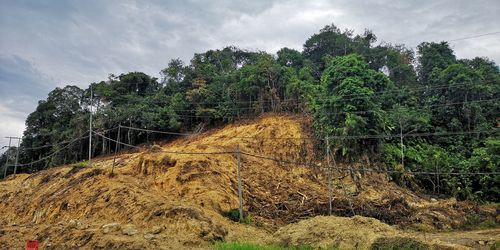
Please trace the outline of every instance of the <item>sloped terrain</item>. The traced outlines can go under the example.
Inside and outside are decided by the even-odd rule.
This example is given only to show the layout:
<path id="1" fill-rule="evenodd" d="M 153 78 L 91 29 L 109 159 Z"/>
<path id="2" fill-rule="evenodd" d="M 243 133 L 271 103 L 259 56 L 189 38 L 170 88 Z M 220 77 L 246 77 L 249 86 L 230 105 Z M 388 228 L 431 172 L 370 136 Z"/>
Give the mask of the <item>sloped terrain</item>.
<path id="1" fill-rule="evenodd" d="M 325 175 L 322 169 L 306 165 L 312 162 L 325 165 L 315 156 L 313 148 L 319 142 L 308 139 L 296 139 L 312 137 L 307 130 L 308 122 L 295 117 L 270 115 L 244 123 L 234 124 L 199 135 L 181 138 L 172 142 L 142 150 L 128 151 L 117 156 L 114 174 L 110 175 L 113 156 L 93 160 L 93 167 L 65 166 L 49 169 L 31 175 L 21 174 L 0 182 L 0 226 L 0 249 L 22 248 L 26 239 L 38 239 L 45 249 L 111 249 L 186 249 L 209 248 L 214 241 L 248 241 L 266 244 L 301 243 L 292 239 L 286 228 L 279 228 L 301 220 L 328 213 L 328 195 Z M 495 219 L 497 208 L 450 200 L 435 200 L 415 194 L 388 181 L 384 174 L 359 173 L 361 190 L 357 190 L 349 175 L 343 178 L 346 189 L 335 179 L 333 212 L 337 215 L 352 215 L 350 201 L 356 214 L 376 218 L 395 226 L 386 231 L 399 236 L 399 229 L 417 226 L 432 230 L 460 228 L 465 222 L 466 215 L 473 213 L 483 218 Z M 234 152 L 237 146 L 246 154 L 241 154 L 241 172 L 243 183 L 244 208 L 252 217 L 251 225 L 236 223 L 222 215 L 238 206 L 237 183 L 237 156 Z M 250 156 L 254 154 L 304 164 L 291 164 Z M 358 224 L 362 217 L 354 217 L 353 227 Z M 315 221 L 329 217 L 315 217 Z M 332 238 L 327 233 L 324 238 Z M 188 154 L 194 152 L 204 154 Z"/>

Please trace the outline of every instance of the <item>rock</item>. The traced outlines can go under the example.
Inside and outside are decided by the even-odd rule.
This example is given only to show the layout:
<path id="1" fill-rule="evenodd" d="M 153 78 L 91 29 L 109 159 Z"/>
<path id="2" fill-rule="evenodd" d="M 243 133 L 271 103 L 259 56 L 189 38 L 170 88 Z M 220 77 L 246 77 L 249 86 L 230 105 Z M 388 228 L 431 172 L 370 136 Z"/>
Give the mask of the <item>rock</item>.
<path id="1" fill-rule="evenodd" d="M 135 227 L 133 224 L 128 224 L 124 226 L 123 225 L 122 232 L 125 235 L 127 235 L 131 236 L 137 234 L 139 232 Z"/>
<path id="2" fill-rule="evenodd" d="M 432 201 L 430 202 L 436 202 L 438 201 L 434 198 L 429 199 Z"/>
<path id="3" fill-rule="evenodd" d="M 156 235 L 149 233 L 147 234 L 146 235 L 145 233 L 144 238 L 148 240 L 152 240 L 152 239 L 156 238 Z"/>
<path id="4" fill-rule="evenodd" d="M 486 242 L 482 240 L 479 240 L 478 243 L 480 245 L 484 245 L 482 246 L 486 245 Z"/>
<path id="5" fill-rule="evenodd" d="M 68 223 L 68 226 L 66 227 L 71 228 L 75 228 L 77 225 L 77 221 L 72 219 L 72 221 L 71 219 Z"/>
<path id="6" fill-rule="evenodd" d="M 121 226 L 119 223 L 109 223 L 111 224 L 107 224 L 102 226 L 103 232 L 103 233 L 108 234 L 106 233 L 114 232 L 120 230 Z"/>
<path id="7" fill-rule="evenodd" d="M 86 224 L 79 221 L 77 221 L 76 226 L 76 228 L 80 230 L 84 230 L 90 227 L 89 226 L 89 225 Z"/>
<path id="8" fill-rule="evenodd" d="M 163 226 L 155 226 L 150 230 L 150 234 L 158 234 L 162 232 L 164 228 Z"/>

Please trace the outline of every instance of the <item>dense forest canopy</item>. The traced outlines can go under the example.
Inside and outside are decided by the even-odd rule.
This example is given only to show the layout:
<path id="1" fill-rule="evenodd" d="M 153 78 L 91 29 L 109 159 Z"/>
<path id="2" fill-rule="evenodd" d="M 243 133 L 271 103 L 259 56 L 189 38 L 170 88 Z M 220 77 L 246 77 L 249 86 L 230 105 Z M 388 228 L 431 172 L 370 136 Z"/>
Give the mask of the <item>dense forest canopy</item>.
<path id="1" fill-rule="evenodd" d="M 88 135 L 90 108 L 92 107 L 94 129 L 112 138 L 118 138 L 117 125 L 173 132 L 187 132 L 271 112 L 309 113 L 313 118 L 313 127 L 318 138 L 330 137 L 334 154 L 338 161 L 354 162 L 368 155 L 372 164 L 382 164 L 386 169 L 393 170 L 392 176 L 399 184 L 418 189 L 455 196 L 464 199 L 500 200 L 500 175 L 452 175 L 446 173 L 485 173 L 500 172 L 500 139 L 497 128 L 499 123 L 500 71 L 495 63 L 485 58 L 457 59 L 448 43 L 421 43 L 415 51 L 402 45 L 376 44 L 377 38 L 370 30 L 356 36 L 352 30 L 341 31 L 334 25 L 328 25 L 305 41 L 302 51 L 282 47 L 275 55 L 260 51 L 247 51 L 232 46 L 195 55 L 188 64 L 178 59 L 172 59 L 161 73 L 160 79 L 138 72 L 110 75 L 108 79 L 91 84 L 86 90 L 72 85 L 52 90 L 46 99 L 40 101 L 35 111 L 28 116 L 19 156 L 20 163 L 35 163 L 18 167 L 21 172 L 30 172 L 62 164 L 84 160 L 88 154 L 88 139 L 73 140 Z M 119 140 L 135 145 L 176 136 L 140 131 L 124 130 Z M 91 149 L 94 156 L 115 152 L 115 143 L 95 136 Z M 412 173 L 425 171 L 443 173 L 438 176 Z M 3 153 L 0 160 L 3 166 L 8 154 L 12 158 L 14 154 Z M 52 152 L 59 152 L 46 159 Z"/>

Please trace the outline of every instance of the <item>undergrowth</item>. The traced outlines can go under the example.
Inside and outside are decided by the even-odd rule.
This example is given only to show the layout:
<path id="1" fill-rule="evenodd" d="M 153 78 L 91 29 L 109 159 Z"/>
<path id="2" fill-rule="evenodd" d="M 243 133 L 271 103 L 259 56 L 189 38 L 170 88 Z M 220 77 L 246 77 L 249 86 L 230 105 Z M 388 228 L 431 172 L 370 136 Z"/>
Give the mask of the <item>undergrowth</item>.
<path id="1" fill-rule="evenodd" d="M 76 168 L 83 168 L 88 167 L 88 161 L 80 161 L 82 162 L 78 162 L 71 165 L 71 167 Z"/>
<path id="2" fill-rule="evenodd" d="M 481 229 L 490 228 L 498 226 L 497 222 L 493 219 L 490 218 L 484 219 L 479 215 L 475 213 L 470 214 L 466 215 L 466 219 L 464 225 L 463 224 L 463 229 L 471 230 L 474 229 Z"/>
<path id="3" fill-rule="evenodd" d="M 253 218 L 247 213 L 243 213 L 243 218 L 240 222 L 240 216 L 239 209 L 232 209 L 228 211 L 223 213 L 223 216 L 228 218 L 232 220 L 232 221 L 239 222 L 245 224 L 252 224 L 253 222 Z"/>
<path id="4" fill-rule="evenodd" d="M 413 239 L 409 238 L 398 237 L 396 238 L 380 238 L 375 241 L 372 246 L 371 249 L 376 250 L 424 250 L 431 249 L 429 246 L 423 243 Z"/>

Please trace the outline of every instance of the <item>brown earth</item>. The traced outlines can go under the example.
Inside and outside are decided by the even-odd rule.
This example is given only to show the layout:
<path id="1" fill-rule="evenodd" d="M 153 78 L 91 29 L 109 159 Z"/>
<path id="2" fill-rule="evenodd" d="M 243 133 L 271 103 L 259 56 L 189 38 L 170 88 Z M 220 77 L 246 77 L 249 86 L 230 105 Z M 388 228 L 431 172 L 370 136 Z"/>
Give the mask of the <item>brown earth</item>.
<path id="1" fill-rule="evenodd" d="M 246 241 L 264 244 L 292 244 L 301 242 L 288 238 L 298 233 L 286 233 L 294 223 L 315 216 L 328 214 L 328 195 L 325 174 L 321 168 L 308 166 L 308 163 L 326 164 L 313 153 L 317 141 L 297 138 L 311 137 L 307 119 L 283 115 L 268 115 L 255 120 L 234 124 L 198 135 L 179 139 L 172 142 L 142 150 L 131 151 L 118 155 L 114 175 L 110 175 L 113 156 L 94 159 L 92 167 L 61 166 L 29 175 L 21 174 L 0 182 L 0 249 L 19 249 L 27 239 L 38 239 L 45 249 L 188 249 L 208 249 L 214 241 Z M 349 175 L 342 173 L 342 182 L 334 175 L 333 214 L 343 216 L 352 216 L 351 203 L 355 214 L 376 218 L 393 226 L 390 231 L 391 236 L 408 236 L 400 230 L 412 228 L 422 231 L 448 230 L 461 228 L 468 223 L 468 215 L 474 215 L 482 220 L 496 220 L 498 206 L 482 206 L 469 202 L 459 202 L 453 199 L 434 199 L 411 192 L 390 182 L 387 175 L 361 171 L 363 164 L 360 163 L 355 174 L 360 180 L 356 186 Z M 258 158 L 245 154 L 241 154 L 241 172 L 243 183 L 244 210 L 250 214 L 253 222 L 249 225 L 234 222 L 222 215 L 238 206 L 237 183 L 237 157 L 234 153 L 210 154 L 216 152 L 234 152 L 238 144 L 242 152 L 301 163 L 291 164 Z M 353 218 L 317 217 L 304 221 L 343 220 L 350 221 L 352 230 L 356 230 L 363 218 L 358 216 Z M 318 243 L 307 242 L 314 246 L 334 240 L 327 232 Z M 447 242 L 437 234 L 433 238 L 440 242 Z M 203 152 L 208 154 L 178 154 L 189 152 Z M 364 226 L 371 228 L 373 223 Z"/>

